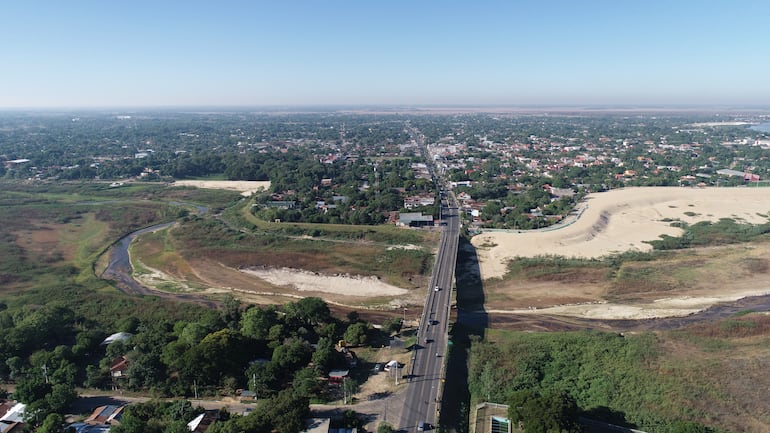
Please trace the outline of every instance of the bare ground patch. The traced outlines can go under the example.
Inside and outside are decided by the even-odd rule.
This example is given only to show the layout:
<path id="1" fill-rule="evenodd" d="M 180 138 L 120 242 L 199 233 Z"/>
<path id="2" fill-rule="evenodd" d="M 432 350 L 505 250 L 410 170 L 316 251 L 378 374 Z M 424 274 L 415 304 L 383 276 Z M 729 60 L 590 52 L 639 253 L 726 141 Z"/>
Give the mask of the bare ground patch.
<path id="1" fill-rule="evenodd" d="M 178 180 L 174 182 L 174 186 L 190 186 L 198 188 L 211 189 L 221 189 L 241 192 L 241 195 L 248 196 L 254 193 L 262 190 L 267 191 L 270 187 L 270 181 L 237 181 L 215 180 Z"/>
<path id="2" fill-rule="evenodd" d="M 74 219 L 66 223 L 51 223 L 39 220 L 30 221 L 26 229 L 14 231 L 17 245 L 23 249 L 30 257 L 35 257 L 52 264 L 77 261 L 77 259 L 96 251 L 103 242 L 104 224 L 93 220 L 93 216 L 89 215 L 81 218 Z"/>
<path id="3" fill-rule="evenodd" d="M 259 267 L 261 268 L 246 268 L 240 270 L 275 285 L 292 287 L 301 292 L 319 292 L 361 297 L 399 296 L 407 294 L 407 290 L 387 284 L 372 276 L 350 275 L 325 275 L 314 272 L 305 271 L 300 269 L 284 268 L 280 269 Z"/>
<path id="4" fill-rule="evenodd" d="M 250 303 L 268 304 L 283 303 L 290 299 L 312 296 L 321 297 L 329 303 L 344 307 L 392 311 L 413 305 L 422 305 L 427 288 L 429 264 L 433 256 L 423 248 L 410 243 L 398 245 L 354 239 L 307 239 L 276 234 L 254 235 L 234 233 L 214 220 L 204 223 L 195 224 L 187 232 L 183 226 L 157 234 L 145 235 L 135 245 L 136 259 L 166 274 L 172 280 L 200 282 L 190 285 L 204 292 L 215 294 L 230 292 Z M 220 235 L 212 235 L 211 230 L 219 230 Z M 161 285 L 172 288 L 172 281 Z"/>
<path id="5" fill-rule="evenodd" d="M 579 212 L 579 219 L 570 218 L 567 223 L 544 230 L 497 232 L 484 233 L 473 238 L 472 243 L 477 247 L 482 277 L 486 279 L 500 277 L 505 274 L 507 262 L 515 257 L 531 257 L 546 254 L 570 257 L 596 258 L 631 250 L 650 251 L 652 246 L 644 242 L 657 239 L 662 235 L 678 236 L 682 229 L 670 226 L 671 221 L 678 219 L 691 225 L 699 221 L 716 221 L 720 218 L 731 218 L 751 223 L 767 223 L 767 215 L 770 205 L 767 200 L 767 190 L 760 188 L 708 188 L 640 187 L 622 189 L 588 195 L 582 205 L 584 211 Z M 682 213 L 682 208 L 688 208 L 687 214 Z"/>

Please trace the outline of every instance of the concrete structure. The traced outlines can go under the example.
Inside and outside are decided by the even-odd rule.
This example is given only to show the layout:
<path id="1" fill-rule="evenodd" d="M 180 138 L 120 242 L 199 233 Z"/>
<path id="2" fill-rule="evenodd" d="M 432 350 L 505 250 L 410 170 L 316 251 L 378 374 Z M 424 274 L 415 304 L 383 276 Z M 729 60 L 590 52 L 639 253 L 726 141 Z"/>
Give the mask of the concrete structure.
<path id="1" fill-rule="evenodd" d="M 732 177 L 741 177 L 746 181 L 750 181 L 755 182 L 760 180 L 760 176 L 755 174 L 740 171 L 729 169 L 721 169 L 717 171 L 717 174 Z"/>
<path id="2" fill-rule="evenodd" d="M 424 215 L 420 212 L 421 213 L 400 213 L 399 217 L 398 226 L 418 226 L 433 225 L 434 221 L 432 215 Z"/>
<path id="3" fill-rule="evenodd" d="M 511 433 L 511 424 L 508 418 L 508 405 L 486 402 L 477 405 L 473 414 L 473 419 L 471 423 L 471 433 Z"/>

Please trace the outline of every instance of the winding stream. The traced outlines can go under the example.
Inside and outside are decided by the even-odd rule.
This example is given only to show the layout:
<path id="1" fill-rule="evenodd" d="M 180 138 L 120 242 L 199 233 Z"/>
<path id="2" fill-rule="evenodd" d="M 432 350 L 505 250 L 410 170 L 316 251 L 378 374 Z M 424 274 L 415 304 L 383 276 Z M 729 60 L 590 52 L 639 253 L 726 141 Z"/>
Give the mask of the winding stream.
<path id="1" fill-rule="evenodd" d="M 609 320 L 576 318 L 555 316 L 507 315 L 511 318 L 529 322 L 534 320 L 547 328 L 560 329 L 566 327 L 608 329 L 623 331 L 667 330 L 676 329 L 702 322 L 708 322 L 729 317 L 746 310 L 759 311 L 770 311 L 770 294 L 745 298 L 731 302 L 718 304 L 697 313 L 682 317 L 675 317 L 648 319 Z M 200 295 L 172 293 L 152 289 L 136 281 L 132 276 L 133 268 L 130 261 L 129 246 L 140 235 L 166 229 L 178 222 L 172 221 L 151 226 L 133 232 L 123 237 L 113 244 L 106 253 L 110 260 L 100 278 L 112 281 L 119 290 L 130 295 L 151 296 L 197 303 L 211 307 L 215 307 L 219 304 Z M 489 321 L 484 312 L 466 312 L 461 315 L 460 320 L 478 324 Z M 188 203 L 169 202 L 173 205 L 196 208 L 198 215 L 205 215 L 208 211 L 207 207 Z"/>
<path id="2" fill-rule="evenodd" d="M 165 292 L 152 289 L 140 283 L 133 278 L 133 268 L 130 261 L 129 246 L 134 239 L 141 235 L 169 228 L 178 222 L 172 221 L 158 224 L 135 231 L 121 238 L 110 247 L 106 253 L 109 259 L 108 265 L 99 277 L 103 279 L 112 281 L 117 288 L 124 293 L 131 295 L 153 296 L 168 299 L 172 299 L 192 302 L 215 308 L 218 304 L 203 297 L 192 294 L 182 294 Z M 199 216 L 208 213 L 208 207 L 187 203 L 169 202 L 173 205 L 188 207 L 195 207 Z"/>

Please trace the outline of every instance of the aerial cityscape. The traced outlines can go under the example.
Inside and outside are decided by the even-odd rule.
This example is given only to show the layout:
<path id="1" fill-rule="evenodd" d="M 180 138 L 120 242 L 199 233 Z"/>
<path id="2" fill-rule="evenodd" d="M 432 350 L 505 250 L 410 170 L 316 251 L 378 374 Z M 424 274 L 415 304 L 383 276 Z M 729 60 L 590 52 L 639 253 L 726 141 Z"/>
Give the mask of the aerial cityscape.
<path id="1" fill-rule="evenodd" d="M 643 432 L 769 432 L 770 252 L 770 89 L 761 31 L 770 6 L 756 1 L 704 5 L 698 2 L 529 2 L 341 4 L 270 2 L 86 4 L 47 1 L 0 6 L 0 37 L 7 41 L 0 84 L 0 432 L 418 433 Z"/>

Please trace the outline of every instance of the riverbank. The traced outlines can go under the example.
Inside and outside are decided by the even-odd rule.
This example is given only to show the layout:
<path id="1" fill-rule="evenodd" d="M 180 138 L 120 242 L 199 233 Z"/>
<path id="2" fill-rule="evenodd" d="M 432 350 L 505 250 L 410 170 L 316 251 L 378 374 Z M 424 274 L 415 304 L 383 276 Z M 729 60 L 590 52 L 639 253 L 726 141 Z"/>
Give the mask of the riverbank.
<path id="1" fill-rule="evenodd" d="M 691 224 L 728 218 L 741 222 L 756 224 L 767 222 L 770 211 L 770 188 L 713 188 L 709 189 L 656 187 L 652 188 L 631 188 L 589 195 L 581 205 L 585 207 L 580 218 L 568 225 L 548 231 L 482 233 L 471 240 L 479 261 L 475 270 L 485 282 L 485 310 L 490 314 L 527 316 L 544 314 L 556 316 L 604 320 L 635 320 L 668 317 L 682 317 L 705 310 L 715 305 L 770 293 L 770 274 L 758 268 L 750 271 L 746 263 L 763 263 L 769 246 L 763 244 L 717 247 L 688 251 L 689 257 L 650 266 L 664 266 L 668 271 L 642 270 L 640 265 L 625 270 L 626 275 L 650 273 L 641 280 L 644 284 L 627 280 L 623 284 L 591 273 L 588 269 L 563 281 L 504 279 L 509 262 L 517 257 L 532 257 L 548 255 L 591 259 L 629 251 L 648 251 L 653 248 L 646 242 L 657 239 L 662 235 L 679 236 L 683 230 L 670 224 L 675 221 Z M 634 291 L 636 286 L 643 287 L 644 291 Z M 626 291 L 618 288 L 631 284 Z"/>

